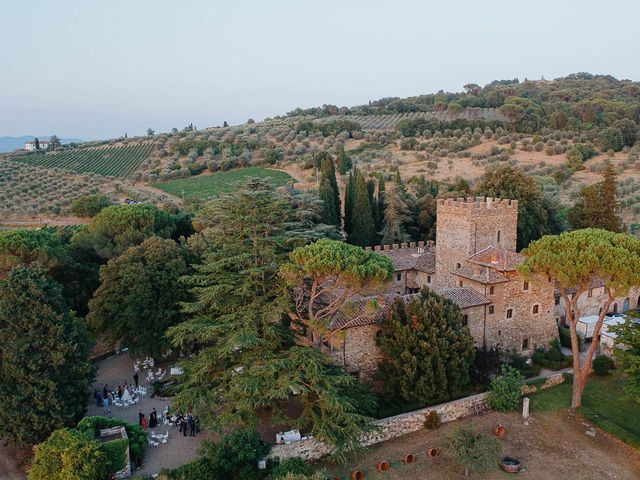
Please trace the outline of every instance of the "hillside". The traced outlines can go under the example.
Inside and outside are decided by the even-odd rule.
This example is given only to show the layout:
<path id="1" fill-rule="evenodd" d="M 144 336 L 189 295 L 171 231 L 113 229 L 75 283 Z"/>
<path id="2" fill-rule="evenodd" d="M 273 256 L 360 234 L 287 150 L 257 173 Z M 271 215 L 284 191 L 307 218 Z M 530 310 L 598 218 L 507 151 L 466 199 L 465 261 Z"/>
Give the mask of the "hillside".
<path id="1" fill-rule="evenodd" d="M 184 183 L 199 175 L 251 166 L 264 166 L 282 170 L 296 179 L 298 187 L 314 190 L 318 188 L 315 154 L 323 150 L 337 156 L 340 147 L 344 147 L 352 164 L 368 174 L 379 173 L 391 178 L 398 171 L 404 180 L 422 176 L 450 186 L 460 177 L 473 184 L 488 167 L 504 164 L 519 166 L 539 182 L 547 194 L 570 206 L 582 186 L 598 181 L 605 159 L 610 159 L 616 168 L 623 216 L 628 225 L 636 223 L 640 208 L 640 196 L 635 179 L 640 168 L 640 146 L 636 144 L 640 114 L 640 83 L 606 76 L 581 73 L 553 80 L 526 81 L 510 80 L 495 81 L 483 87 L 469 83 L 458 93 L 441 92 L 406 98 L 385 98 L 354 107 L 325 106 L 303 110 L 297 109 L 282 116 L 232 127 L 195 130 L 190 126 L 183 130 L 153 136 L 94 143 L 75 150 L 75 157 L 69 153 L 72 170 L 122 176 L 125 183 L 142 182 L 152 188 L 159 181 L 168 192 L 187 190 Z M 151 145 L 148 155 L 120 170 L 114 168 L 108 156 L 95 160 L 87 167 L 77 160 L 78 155 L 87 155 L 87 149 Z M 575 152 L 582 149 L 592 151 L 588 159 Z M 170 184 L 181 178 L 179 187 Z"/>

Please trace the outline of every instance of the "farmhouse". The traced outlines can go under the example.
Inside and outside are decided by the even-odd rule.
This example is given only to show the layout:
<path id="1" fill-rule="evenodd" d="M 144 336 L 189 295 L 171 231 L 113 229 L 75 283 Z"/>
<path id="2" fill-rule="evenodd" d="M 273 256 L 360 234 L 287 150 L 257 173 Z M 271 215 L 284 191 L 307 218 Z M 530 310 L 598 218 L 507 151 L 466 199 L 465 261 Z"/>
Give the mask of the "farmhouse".
<path id="1" fill-rule="evenodd" d="M 516 351 L 524 355 L 531 355 L 537 346 L 545 346 L 557 336 L 556 312 L 554 302 L 554 290 L 550 285 L 527 281 L 516 273 L 516 267 L 524 258 L 516 252 L 518 201 L 474 197 L 465 199 L 439 199 L 437 205 L 436 243 L 429 242 L 375 246 L 373 250 L 390 257 L 396 270 L 390 289 L 382 295 L 357 299 L 352 308 L 334 318 L 331 327 L 336 334 L 328 346 L 335 361 L 343 365 L 352 372 L 366 377 L 374 372 L 381 357 L 375 340 L 379 327 L 395 297 L 408 300 L 425 286 L 450 299 L 458 305 L 477 347 L 497 347 Z"/>
<path id="2" fill-rule="evenodd" d="M 24 150 L 27 151 L 33 151 L 37 150 L 35 141 L 26 141 L 24 145 Z M 49 145 L 49 141 L 47 140 L 40 140 L 39 143 L 39 149 L 43 150 L 47 149 Z"/>

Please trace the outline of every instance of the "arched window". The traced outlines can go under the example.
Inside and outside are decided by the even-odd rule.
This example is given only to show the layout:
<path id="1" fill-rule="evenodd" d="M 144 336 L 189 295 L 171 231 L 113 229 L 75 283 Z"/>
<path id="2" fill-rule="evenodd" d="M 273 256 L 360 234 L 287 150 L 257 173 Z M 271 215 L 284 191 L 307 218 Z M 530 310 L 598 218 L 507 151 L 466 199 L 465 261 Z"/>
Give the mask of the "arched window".
<path id="1" fill-rule="evenodd" d="M 461 280 L 459 280 L 459 287 L 463 287 L 464 285 L 463 281 Z"/>
<path id="2" fill-rule="evenodd" d="M 460 269 L 461 267 L 461 263 L 456 263 L 456 269 Z"/>
<path id="3" fill-rule="evenodd" d="M 616 303 L 614 303 L 613 309 L 613 313 L 618 313 L 618 304 Z"/>
<path id="4" fill-rule="evenodd" d="M 539 312 L 539 305 L 537 304 L 535 305 L 533 305 L 532 312 L 534 314 L 538 314 Z"/>
<path id="5" fill-rule="evenodd" d="M 529 282 L 525 280 L 523 283 L 523 289 L 524 291 L 528 291 L 529 289 Z"/>
<path id="6" fill-rule="evenodd" d="M 511 309 L 507 309 L 506 314 L 506 318 L 508 319 L 512 318 L 513 314 L 513 310 Z"/>
<path id="7" fill-rule="evenodd" d="M 497 232 L 497 237 L 496 235 L 497 241 L 497 243 L 500 243 L 501 239 L 501 232 L 499 229 Z"/>
<path id="8" fill-rule="evenodd" d="M 463 326 L 467 326 L 468 324 L 468 316 L 466 313 L 464 316 L 463 314 L 462 320 Z"/>

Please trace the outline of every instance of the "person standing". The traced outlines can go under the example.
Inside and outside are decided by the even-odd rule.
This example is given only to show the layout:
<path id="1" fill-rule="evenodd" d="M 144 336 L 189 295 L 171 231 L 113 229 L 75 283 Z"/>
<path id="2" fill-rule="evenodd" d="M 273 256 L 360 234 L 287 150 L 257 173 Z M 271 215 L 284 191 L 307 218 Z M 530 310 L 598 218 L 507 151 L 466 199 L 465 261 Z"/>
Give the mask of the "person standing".
<path id="1" fill-rule="evenodd" d="M 105 383 L 102 394 L 103 398 L 106 398 L 107 396 L 108 391 L 107 384 Z"/>
<path id="2" fill-rule="evenodd" d="M 180 430 L 185 438 L 187 435 L 187 422 L 185 417 L 183 415 L 180 421 Z"/>
<path id="3" fill-rule="evenodd" d="M 192 417 L 191 418 L 190 431 L 190 435 L 191 437 L 195 437 L 196 427 L 196 418 Z"/>
<path id="4" fill-rule="evenodd" d="M 108 395 L 103 397 L 102 402 L 103 408 L 103 412 L 110 415 L 111 413 L 111 411 L 109 407 L 109 399 Z"/>
<path id="5" fill-rule="evenodd" d="M 142 414 L 141 423 L 142 428 L 145 429 L 147 428 L 147 421 L 144 414 Z"/>
<path id="6" fill-rule="evenodd" d="M 135 383 L 135 388 L 137 389 L 139 386 L 139 376 L 137 370 L 134 374 L 133 378 Z"/>
<path id="7" fill-rule="evenodd" d="M 139 424 L 141 427 L 142 423 L 143 414 L 140 410 L 139 412 Z"/>

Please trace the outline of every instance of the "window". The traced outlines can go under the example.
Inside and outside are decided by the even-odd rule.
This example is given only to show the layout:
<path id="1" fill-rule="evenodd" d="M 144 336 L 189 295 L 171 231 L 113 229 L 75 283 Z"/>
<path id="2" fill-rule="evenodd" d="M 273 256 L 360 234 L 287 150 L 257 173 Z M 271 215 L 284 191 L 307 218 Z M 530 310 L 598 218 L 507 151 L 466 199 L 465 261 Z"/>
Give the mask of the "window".
<path id="1" fill-rule="evenodd" d="M 555 296 L 554 301 L 555 299 L 555 305 L 559 305 L 560 303 L 560 296 L 556 295 L 558 296 Z"/>
<path id="2" fill-rule="evenodd" d="M 618 313 L 618 307 L 617 303 L 614 303 L 613 312 L 614 313 Z"/>
<path id="3" fill-rule="evenodd" d="M 524 281 L 523 284 L 523 289 L 524 291 L 528 291 L 529 289 L 529 283 L 528 281 Z"/>
<path id="4" fill-rule="evenodd" d="M 460 269 L 461 267 L 461 263 L 456 263 L 456 269 Z"/>
<path id="5" fill-rule="evenodd" d="M 497 232 L 497 243 L 500 243 L 501 239 L 501 232 L 499 229 Z"/>
<path id="6" fill-rule="evenodd" d="M 461 280 L 459 280 L 459 287 L 463 287 L 464 285 L 463 281 Z"/>
<path id="7" fill-rule="evenodd" d="M 494 314 L 494 307 L 495 309 L 494 305 L 489 305 L 488 309 L 488 313 L 490 314 Z"/>
<path id="8" fill-rule="evenodd" d="M 535 304 L 537 305 L 533 305 L 533 309 L 532 310 L 533 314 L 538 314 L 539 312 L 539 305 Z"/>
<path id="9" fill-rule="evenodd" d="M 464 316 L 463 314 L 462 320 L 463 326 L 467 326 L 468 324 L 468 316 L 466 313 Z"/>
<path id="10" fill-rule="evenodd" d="M 513 310 L 511 309 L 507 309 L 506 314 L 506 318 L 508 319 L 512 318 L 513 314 Z"/>
<path id="11" fill-rule="evenodd" d="M 527 350 L 529 347 L 529 339 L 526 338 L 522 340 L 522 350 Z"/>
<path id="12" fill-rule="evenodd" d="M 501 336 L 501 330 L 498 330 L 498 336 Z"/>
<path id="13" fill-rule="evenodd" d="M 588 292 L 588 296 L 589 298 L 593 296 L 593 289 L 590 288 Z"/>
<path id="14" fill-rule="evenodd" d="M 396 277 L 397 281 L 401 281 L 402 279 L 402 275 L 401 273 L 397 273 Z"/>
<path id="15" fill-rule="evenodd" d="M 431 281 L 431 276 L 429 276 L 431 275 L 427 276 L 427 283 L 429 283 L 430 285 Z"/>
<path id="16" fill-rule="evenodd" d="M 489 291 L 489 295 L 494 295 L 495 289 L 495 287 L 494 286 L 490 286 Z"/>

